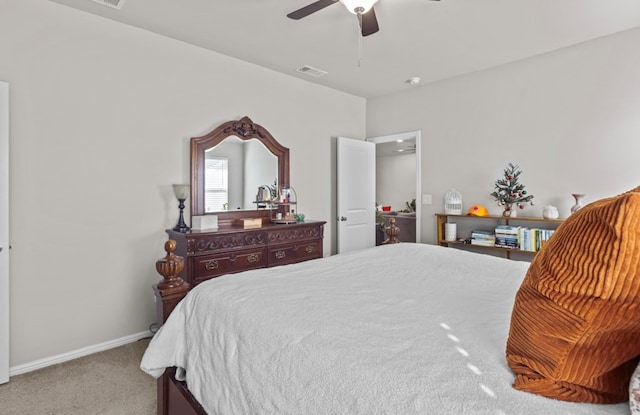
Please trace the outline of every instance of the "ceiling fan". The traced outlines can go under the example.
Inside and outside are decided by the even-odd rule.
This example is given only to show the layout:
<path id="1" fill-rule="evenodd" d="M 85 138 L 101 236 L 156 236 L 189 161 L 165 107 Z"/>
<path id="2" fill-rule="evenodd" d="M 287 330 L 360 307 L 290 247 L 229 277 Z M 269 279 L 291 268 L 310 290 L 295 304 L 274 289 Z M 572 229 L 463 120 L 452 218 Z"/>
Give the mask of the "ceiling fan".
<path id="1" fill-rule="evenodd" d="M 298 20 L 338 2 L 342 3 L 350 12 L 357 15 L 360 26 L 362 36 L 368 36 L 379 31 L 379 27 L 373 6 L 379 0 L 319 0 L 286 15 L 291 19 Z M 434 1 L 441 1 L 439 0 L 431 0 Z"/>

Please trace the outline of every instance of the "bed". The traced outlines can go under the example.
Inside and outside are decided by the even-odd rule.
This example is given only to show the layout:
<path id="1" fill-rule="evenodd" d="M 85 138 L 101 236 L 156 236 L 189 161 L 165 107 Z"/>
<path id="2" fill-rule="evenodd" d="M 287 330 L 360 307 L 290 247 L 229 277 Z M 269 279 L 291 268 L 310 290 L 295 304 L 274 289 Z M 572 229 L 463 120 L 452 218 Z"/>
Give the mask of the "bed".
<path id="1" fill-rule="evenodd" d="M 514 375 L 504 356 L 515 295 L 529 267 L 528 263 L 426 244 L 398 243 L 275 268 L 259 269 L 215 278 L 198 285 L 179 301 L 160 330 L 156 333 L 142 359 L 141 369 L 158 379 L 158 414 L 264 415 L 269 414 L 457 414 L 545 414 L 629 414 L 629 402 L 608 405 L 565 402 L 513 389 Z M 168 290 L 179 289 L 177 281 L 170 281 Z"/>

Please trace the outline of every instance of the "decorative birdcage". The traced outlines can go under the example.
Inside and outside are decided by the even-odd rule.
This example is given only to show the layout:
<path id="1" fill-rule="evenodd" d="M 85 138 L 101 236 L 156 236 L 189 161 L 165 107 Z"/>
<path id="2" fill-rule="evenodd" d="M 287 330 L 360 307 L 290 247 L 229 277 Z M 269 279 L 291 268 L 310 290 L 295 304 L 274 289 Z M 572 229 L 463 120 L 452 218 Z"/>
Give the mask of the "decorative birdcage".
<path id="1" fill-rule="evenodd" d="M 450 189 L 445 195 L 444 202 L 444 208 L 445 214 L 462 214 L 462 194 L 454 189 Z"/>

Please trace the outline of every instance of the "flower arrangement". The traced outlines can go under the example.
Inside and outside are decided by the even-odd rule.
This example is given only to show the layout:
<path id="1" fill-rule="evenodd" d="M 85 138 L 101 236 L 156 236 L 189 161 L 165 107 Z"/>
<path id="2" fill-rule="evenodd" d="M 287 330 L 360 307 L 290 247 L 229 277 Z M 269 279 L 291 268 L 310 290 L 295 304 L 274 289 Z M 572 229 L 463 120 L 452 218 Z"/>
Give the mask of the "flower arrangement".
<path id="1" fill-rule="evenodd" d="M 377 228 L 384 232 L 386 224 L 382 211 L 379 209 L 379 205 L 376 201 L 376 205 L 375 213 Z"/>
<path id="2" fill-rule="evenodd" d="M 399 212 L 405 213 L 409 213 L 416 212 L 416 200 L 415 198 L 410 201 L 412 202 L 405 202 L 406 207 L 403 209 L 399 210 Z"/>
<path id="3" fill-rule="evenodd" d="M 516 216 L 514 208 L 515 205 L 522 210 L 527 202 L 534 206 L 533 197 L 535 196 L 527 194 L 524 184 L 519 183 L 519 177 L 522 172 L 517 165 L 510 163 L 505 169 L 503 178 L 496 180 L 494 187 L 496 189 L 491 194 L 500 206 L 504 206 L 503 216 Z"/>

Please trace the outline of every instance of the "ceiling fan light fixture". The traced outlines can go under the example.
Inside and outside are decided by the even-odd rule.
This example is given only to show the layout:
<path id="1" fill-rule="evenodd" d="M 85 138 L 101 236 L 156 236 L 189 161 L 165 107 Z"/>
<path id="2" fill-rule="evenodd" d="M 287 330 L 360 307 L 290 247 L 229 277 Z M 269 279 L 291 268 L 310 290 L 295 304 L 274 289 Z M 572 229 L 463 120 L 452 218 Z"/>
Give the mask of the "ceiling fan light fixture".
<path id="1" fill-rule="evenodd" d="M 351 13 L 356 14 L 364 14 L 371 10 L 371 9 L 378 0 L 339 0 Z"/>

